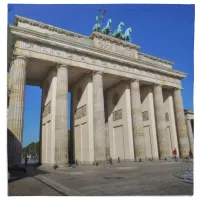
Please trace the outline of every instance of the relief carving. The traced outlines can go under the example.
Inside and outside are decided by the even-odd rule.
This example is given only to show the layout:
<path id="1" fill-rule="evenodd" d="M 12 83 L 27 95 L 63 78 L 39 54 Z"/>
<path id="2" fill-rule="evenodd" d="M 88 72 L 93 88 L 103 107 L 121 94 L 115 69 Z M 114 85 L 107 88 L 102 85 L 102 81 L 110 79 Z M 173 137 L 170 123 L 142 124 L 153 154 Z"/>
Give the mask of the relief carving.
<path id="1" fill-rule="evenodd" d="M 77 109 L 74 115 L 74 120 L 76 120 L 81 118 L 85 116 L 86 116 L 86 105 L 83 106 Z"/>
<path id="2" fill-rule="evenodd" d="M 113 112 L 113 121 L 117 121 L 116 120 L 122 119 L 122 109 L 120 109 L 120 110 Z"/>
<path id="3" fill-rule="evenodd" d="M 118 45 L 112 43 L 108 41 L 98 39 L 95 43 L 98 48 L 105 49 L 109 51 L 110 51 L 121 54 L 127 56 L 133 57 L 135 56 L 134 51 L 135 50 L 131 50 L 129 47 L 125 47 L 119 44 L 116 44 Z"/>
<path id="4" fill-rule="evenodd" d="M 87 58 L 82 54 L 81 56 L 81 53 L 76 53 L 68 52 L 61 50 L 56 50 L 49 47 L 46 47 L 35 44 L 23 42 L 21 40 L 20 44 L 20 48 L 34 51 L 50 55 L 55 56 L 61 57 L 69 59 L 78 60 L 86 62 L 90 64 L 94 64 L 101 65 L 104 67 L 109 67 L 107 68 L 122 70 L 125 72 L 132 73 L 149 76 L 149 77 L 167 81 L 171 81 L 175 83 L 179 83 L 180 81 L 178 78 L 172 77 L 168 75 L 159 74 L 159 72 L 154 72 L 147 70 L 138 69 L 130 67 L 131 66 L 126 66 L 122 64 L 119 65 L 106 60 L 103 61 L 99 59 L 98 60 L 92 57 L 91 58 L 87 57 Z M 134 51 L 132 50 L 128 47 L 120 46 L 116 46 L 118 45 L 108 42 L 110 41 L 97 40 L 95 42 L 99 48 L 106 48 L 111 51 L 116 51 L 114 52 L 119 53 L 128 56 L 134 56 Z"/>
<path id="5" fill-rule="evenodd" d="M 70 59 L 74 58 L 73 57 L 73 56 L 70 52 L 68 55 L 69 60 Z"/>
<path id="6" fill-rule="evenodd" d="M 144 121 L 150 120 L 149 119 L 148 111 L 145 111 L 143 112 L 142 113 L 143 122 Z"/>
<path id="7" fill-rule="evenodd" d="M 43 114 L 43 118 L 47 116 L 47 115 L 51 113 L 51 101 L 44 107 Z"/>
<path id="8" fill-rule="evenodd" d="M 168 113 L 165 113 L 165 120 L 168 121 L 169 121 L 169 117 Z"/>
<path id="9" fill-rule="evenodd" d="M 96 60 L 94 59 L 92 59 L 92 64 L 96 64 Z"/>

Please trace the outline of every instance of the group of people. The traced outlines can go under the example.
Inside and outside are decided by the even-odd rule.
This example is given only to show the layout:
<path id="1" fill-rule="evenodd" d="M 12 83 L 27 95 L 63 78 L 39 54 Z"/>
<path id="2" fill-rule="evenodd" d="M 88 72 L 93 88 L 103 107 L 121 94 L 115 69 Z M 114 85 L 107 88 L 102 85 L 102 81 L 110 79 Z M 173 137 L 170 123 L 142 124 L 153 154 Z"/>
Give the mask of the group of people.
<path id="1" fill-rule="evenodd" d="M 173 153 L 173 158 L 176 159 L 177 159 L 177 151 L 175 147 L 172 153 Z M 189 151 L 189 158 L 193 159 L 193 154 L 191 148 Z"/>

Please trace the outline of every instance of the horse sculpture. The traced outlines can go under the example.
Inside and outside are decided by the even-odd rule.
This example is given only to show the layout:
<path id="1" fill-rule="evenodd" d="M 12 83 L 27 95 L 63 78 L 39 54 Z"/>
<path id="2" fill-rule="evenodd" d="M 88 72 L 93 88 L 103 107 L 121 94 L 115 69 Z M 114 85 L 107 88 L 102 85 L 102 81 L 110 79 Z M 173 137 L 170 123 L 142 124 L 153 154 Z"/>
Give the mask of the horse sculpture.
<path id="1" fill-rule="evenodd" d="M 99 23 L 98 16 L 96 16 L 96 23 L 93 28 L 93 31 L 97 31 L 100 32 L 101 30 L 101 24 Z"/>
<path id="2" fill-rule="evenodd" d="M 119 22 L 121 23 L 119 24 L 117 30 L 116 30 L 110 35 L 117 38 L 122 39 L 122 28 L 123 28 L 125 24 L 123 22 Z"/>
<path id="3" fill-rule="evenodd" d="M 111 31 L 110 26 L 112 22 L 112 21 L 113 20 L 109 19 L 106 26 L 103 28 L 101 32 L 108 35 Z"/>
<path id="4" fill-rule="evenodd" d="M 132 40 L 130 34 L 132 31 L 132 29 L 131 28 L 127 28 L 125 32 L 126 33 L 122 35 L 122 39 L 126 41 L 128 41 L 128 39 L 131 43 Z"/>

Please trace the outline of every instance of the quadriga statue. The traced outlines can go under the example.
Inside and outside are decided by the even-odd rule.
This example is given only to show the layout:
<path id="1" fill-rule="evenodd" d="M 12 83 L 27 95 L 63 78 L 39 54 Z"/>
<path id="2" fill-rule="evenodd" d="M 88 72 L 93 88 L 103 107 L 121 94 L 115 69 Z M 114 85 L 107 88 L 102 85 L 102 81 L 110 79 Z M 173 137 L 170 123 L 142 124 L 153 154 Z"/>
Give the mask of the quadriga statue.
<path id="1" fill-rule="evenodd" d="M 109 19 L 106 26 L 103 28 L 101 32 L 108 35 L 111 31 L 110 24 L 111 26 L 112 21 L 113 20 Z"/>
<path id="2" fill-rule="evenodd" d="M 132 40 L 130 34 L 132 31 L 132 29 L 130 27 L 126 29 L 125 34 L 122 35 L 122 39 L 126 41 L 128 41 L 128 39 L 130 43 Z"/>
<path id="3" fill-rule="evenodd" d="M 118 26 L 117 30 L 116 30 L 110 35 L 117 38 L 122 39 L 122 28 L 126 25 L 122 22 L 120 22 L 120 24 Z"/>
<path id="4" fill-rule="evenodd" d="M 94 31 L 102 32 L 101 31 L 102 28 L 100 22 L 99 24 L 98 16 L 96 16 L 96 23 L 93 28 L 93 32 Z"/>

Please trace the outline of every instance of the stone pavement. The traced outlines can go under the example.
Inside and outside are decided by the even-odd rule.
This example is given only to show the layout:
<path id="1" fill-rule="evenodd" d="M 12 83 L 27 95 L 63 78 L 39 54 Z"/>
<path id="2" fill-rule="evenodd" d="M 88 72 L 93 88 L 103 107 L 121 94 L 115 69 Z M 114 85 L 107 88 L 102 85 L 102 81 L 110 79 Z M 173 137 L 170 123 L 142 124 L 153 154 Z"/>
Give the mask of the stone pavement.
<path id="1" fill-rule="evenodd" d="M 38 176 L 36 175 L 48 173 L 47 172 L 39 171 L 40 170 L 35 171 L 34 167 L 30 166 L 28 168 L 28 172 L 24 173 L 23 171 L 12 171 L 10 172 L 11 176 L 11 179 L 9 180 L 8 187 L 8 196 L 57 196 L 66 195 L 61 193 L 54 188 L 53 188 L 45 183 L 40 181 L 35 177 Z M 33 175 L 31 172 L 32 170 L 34 173 Z"/>
<path id="2" fill-rule="evenodd" d="M 176 174 L 181 172 L 181 162 L 159 161 L 152 162 L 130 162 L 111 165 L 89 166 L 79 166 L 75 168 L 62 168 L 64 169 L 51 170 L 45 173 L 39 173 L 42 169 L 46 171 L 45 167 L 40 167 L 40 169 L 36 171 L 32 170 L 28 172 L 30 175 L 24 179 L 20 179 L 19 181 L 15 181 L 16 185 L 9 183 L 9 195 L 17 194 L 19 195 L 27 195 L 28 191 L 25 194 L 24 189 L 30 190 L 30 195 L 44 195 L 48 196 L 55 195 L 84 196 L 95 196 L 104 195 L 108 196 L 110 195 L 114 196 L 127 195 L 193 195 L 193 184 L 184 183 L 182 179 L 177 178 Z"/>

